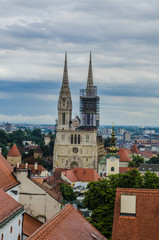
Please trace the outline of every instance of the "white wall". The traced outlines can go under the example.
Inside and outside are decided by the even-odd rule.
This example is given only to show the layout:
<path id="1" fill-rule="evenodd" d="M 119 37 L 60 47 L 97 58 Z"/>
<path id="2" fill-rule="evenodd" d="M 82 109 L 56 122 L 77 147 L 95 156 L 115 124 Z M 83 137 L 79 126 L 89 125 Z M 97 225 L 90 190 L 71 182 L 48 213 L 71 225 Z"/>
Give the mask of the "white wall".
<path id="1" fill-rule="evenodd" d="M 20 185 L 16 186 L 5 192 L 8 194 L 18 202 L 19 202 L 19 191 Z M 17 194 L 16 195 L 16 193 L 17 193 Z"/>
<path id="2" fill-rule="evenodd" d="M 20 239 L 22 239 L 22 227 L 23 215 L 22 215 L 24 211 L 22 211 L 19 213 L 13 218 L 5 223 L 4 225 L 0 226 L 0 240 L 2 236 L 2 234 L 4 235 L 3 240 L 18 240 L 18 236 L 20 233 Z M 10 230 L 12 226 L 12 233 L 10 233 Z M 19 219 L 20 221 L 20 226 L 19 223 Z"/>

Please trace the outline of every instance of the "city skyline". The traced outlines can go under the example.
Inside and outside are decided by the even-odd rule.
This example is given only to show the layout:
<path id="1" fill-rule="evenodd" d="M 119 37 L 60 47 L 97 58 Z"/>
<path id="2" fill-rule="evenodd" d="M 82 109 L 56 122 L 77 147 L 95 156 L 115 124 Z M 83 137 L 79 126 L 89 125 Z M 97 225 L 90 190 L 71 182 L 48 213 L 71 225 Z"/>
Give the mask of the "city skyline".
<path id="1" fill-rule="evenodd" d="M 22 0 L 9 0 L 6 2 L 2 0 L 0 12 L 1 14 L 0 29 L 1 33 L 0 48 L 0 122 L 44 124 L 55 124 L 55 119 L 57 119 L 57 106 L 59 94 L 62 82 L 64 63 L 64 57 L 65 51 L 67 51 L 68 63 L 68 74 L 73 106 L 73 118 L 77 113 L 79 116 L 79 97 L 81 88 L 86 88 L 89 62 L 89 52 L 92 51 L 92 60 L 94 84 L 98 89 L 98 94 L 100 98 L 100 125 L 112 125 L 113 121 L 117 125 L 134 125 L 159 126 L 158 114 L 159 104 L 159 44 L 158 40 L 159 32 L 158 25 L 159 19 L 158 12 L 159 4 L 157 0 L 150 1 L 146 0 L 136 0 L 132 2 L 121 0 L 78 1 L 66 0 L 55 1 L 47 0 L 45 2 L 41 0 L 26 1 Z"/>

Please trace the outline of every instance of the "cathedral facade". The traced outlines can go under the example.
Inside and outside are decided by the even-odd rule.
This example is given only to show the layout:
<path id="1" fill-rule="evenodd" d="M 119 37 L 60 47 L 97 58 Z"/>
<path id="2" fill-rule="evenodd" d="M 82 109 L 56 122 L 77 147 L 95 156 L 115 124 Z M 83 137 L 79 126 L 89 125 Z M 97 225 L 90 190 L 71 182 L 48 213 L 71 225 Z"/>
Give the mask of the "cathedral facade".
<path id="1" fill-rule="evenodd" d="M 77 115 L 73 120 L 72 117 L 72 103 L 71 94 L 69 86 L 67 64 L 67 55 L 65 52 L 65 59 L 64 68 L 63 79 L 58 101 L 58 121 L 56 131 L 56 135 L 54 147 L 53 164 L 53 172 L 57 168 L 68 168 L 68 169 L 76 167 L 89 168 L 94 168 L 97 172 L 98 168 L 98 158 L 97 129 L 99 125 L 99 98 L 97 95 L 97 87 L 93 85 L 92 63 L 91 54 L 90 55 L 88 74 L 87 85 L 86 89 L 80 90 L 80 119 Z"/>

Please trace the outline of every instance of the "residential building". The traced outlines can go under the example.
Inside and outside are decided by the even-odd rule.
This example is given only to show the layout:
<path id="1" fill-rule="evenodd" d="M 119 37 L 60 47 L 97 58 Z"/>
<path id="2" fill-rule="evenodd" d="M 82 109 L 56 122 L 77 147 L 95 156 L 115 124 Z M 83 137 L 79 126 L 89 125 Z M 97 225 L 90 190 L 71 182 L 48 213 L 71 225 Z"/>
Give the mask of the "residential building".
<path id="1" fill-rule="evenodd" d="M 24 211 L 23 206 L 6 193 L 4 190 L 0 189 L 0 239 L 3 240 L 21 240 L 22 238 L 22 233 L 23 215 Z"/>
<path id="2" fill-rule="evenodd" d="M 15 168 L 15 172 L 14 173 L 17 179 L 21 184 L 20 185 L 20 193 L 19 191 L 20 198 L 20 202 L 24 207 L 27 213 L 42 222 L 46 222 L 48 220 L 57 213 L 60 209 L 62 198 L 61 194 L 58 193 L 52 189 L 52 190 L 49 189 L 45 187 L 36 181 L 30 178 L 30 171 L 27 169 L 19 169 Z"/>

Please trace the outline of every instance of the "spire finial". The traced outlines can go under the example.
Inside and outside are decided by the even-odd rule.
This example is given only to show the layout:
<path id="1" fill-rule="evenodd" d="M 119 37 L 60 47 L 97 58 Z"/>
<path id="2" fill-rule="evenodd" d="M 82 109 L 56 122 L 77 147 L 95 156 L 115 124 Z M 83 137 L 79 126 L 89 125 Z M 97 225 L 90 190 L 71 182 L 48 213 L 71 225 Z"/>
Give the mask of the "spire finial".
<path id="1" fill-rule="evenodd" d="M 69 87 L 68 81 L 68 77 L 67 64 L 67 51 L 65 51 L 65 57 L 64 70 L 63 77 L 62 88 L 66 88 L 65 89 Z"/>

